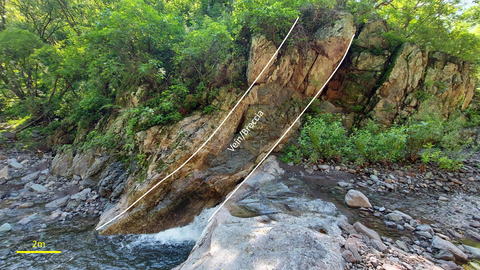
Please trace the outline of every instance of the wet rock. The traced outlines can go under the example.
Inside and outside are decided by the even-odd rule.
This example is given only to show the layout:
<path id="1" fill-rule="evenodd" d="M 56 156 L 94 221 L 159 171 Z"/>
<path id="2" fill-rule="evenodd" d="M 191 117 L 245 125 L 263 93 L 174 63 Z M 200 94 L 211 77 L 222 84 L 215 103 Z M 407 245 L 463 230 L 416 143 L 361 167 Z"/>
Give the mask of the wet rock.
<path id="1" fill-rule="evenodd" d="M 449 199 L 443 196 L 441 196 L 437 199 L 440 201 L 448 201 Z"/>
<path id="2" fill-rule="evenodd" d="M 360 222 L 356 222 L 353 226 L 358 232 L 363 234 L 371 239 L 375 239 L 381 241 L 381 238 L 377 232 L 367 227 L 361 223 Z"/>
<path id="3" fill-rule="evenodd" d="M 372 208 L 372 206 L 369 201 L 369 200 L 364 194 L 359 191 L 355 190 L 351 189 L 353 190 L 349 190 L 345 197 L 345 201 L 348 206 L 357 208 L 359 207 L 363 207 Z"/>
<path id="4" fill-rule="evenodd" d="M 64 206 L 70 198 L 70 195 L 67 195 L 67 196 L 57 199 L 45 205 L 45 207 L 50 208 L 58 208 Z"/>
<path id="5" fill-rule="evenodd" d="M 442 239 L 438 236 L 434 236 L 433 239 L 432 243 L 432 247 L 441 250 L 445 250 L 450 252 L 454 255 L 455 259 L 461 262 L 467 262 L 468 260 L 468 256 L 452 243 Z"/>
<path id="6" fill-rule="evenodd" d="M 32 191 L 40 193 L 46 193 L 48 190 L 43 186 L 39 184 L 34 184 L 32 185 L 28 188 Z"/>
<path id="7" fill-rule="evenodd" d="M 9 223 L 5 223 L 1 226 L 0 227 L 0 233 L 6 232 L 11 230 L 12 228 L 12 227 Z"/>

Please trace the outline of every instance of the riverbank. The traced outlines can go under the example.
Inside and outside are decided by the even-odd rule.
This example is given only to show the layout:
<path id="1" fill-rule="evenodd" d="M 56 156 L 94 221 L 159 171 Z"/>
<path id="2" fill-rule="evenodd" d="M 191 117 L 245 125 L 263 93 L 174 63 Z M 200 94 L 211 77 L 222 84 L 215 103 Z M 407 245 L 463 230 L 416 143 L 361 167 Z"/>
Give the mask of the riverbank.
<path id="1" fill-rule="evenodd" d="M 366 168 L 333 164 L 295 166 L 279 162 L 267 171 L 279 171 L 272 174 L 263 174 L 247 189 L 241 190 L 208 228 L 185 264 L 179 269 L 184 269 L 205 243 L 212 242 L 213 230 L 224 230 L 227 242 L 217 246 L 217 252 L 238 252 L 238 247 L 242 247 L 242 254 L 235 260 L 245 266 L 260 254 L 266 258 L 290 258 L 292 268 L 307 266 L 310 259 L 295 255 L 302 250 L 301 243 L 312 240 L 312 246 L 319 239 L 328 243 L 328 249 L 321 245 L 311 251 L 317 267 L 326 260 L 332 262 L 333 269 L 460 269 L 468 267 L 475 269 L 475 259 L 479 259 L 480 252 L 475 248 L 480 246 L 480 212 L 477 191 L 480 187 L 480 181 L 477 155 L 466 160 L 462 172 L 450 173 L 414 165 L 402 166 L 395 164 L 390 168 L 377 164 Z M 15 250 L 29 250 L 33 240 L 49 243 L 45 250 L 51 250 L 52 246 L 69 251 L 78 261 L 100 260 L 100 265 L 130 265 L 83 254 L 75 246 L 75 237 L 81 236 L 87 239 L 86 244 L 76 244 L 100 254 L 133 244 L 141 246 L 134 236 L 119 236 L 105 237 L 96 235 L 93 230 L 100 214 L 108 208 L 108 200 L 100 196 L 95 188 L 83 187 L 81 176 L 58 177 L 51 174 L 51 153 L 23 152 L 3 148 L 0 152 L 0 221 L 5 239 L 1 244 L 0 260 L 15 268 L 34 266 L 16 255 Z M 298 242 L 297 252 L 292 253 L 293 238 L 297 239 L 300 235 L 282 238 L 282 245 L 277 241 L 249 246 L 248 235 L 291 234 L 297 231 L 303 231 L 312 237 Z M 360 191 L 367 197 L 372 207 L 352 208 L 345 205 L 345 196 L 351 188 Z M 191 241 L 162 247 L 167 258 L 173 253 L 172 246 L 184 251 L 162 269 L 168 269 L 184 261 L 192 245 Z M 60 265 L 69 265 L 69 261 L 63 261 L 53 256 L 37 255 L 43 266 L 54 262 Z M 116 253 L 120 261 L 139 256 L 135 250 L 124 250 Z M 325 251 L 333 252 L 331 256 L 315 257 Z M 149 255 L 146 259 L 153 265 L 156 259 Z M 224 254 L 204 262 L 226 258 Z M 67 239 L 71 239 L 69 245 L 61 244 Z M 450 248 L 438 249 L 442 243 Z M 237 238 L 231 236 L 232 232 L 239 233 Z M 273 253 L 267 246 L 281 253 Z M 274 263 L 266 265 L 275 269 Z M 243 261 L 242 256 L 252 257 Z M 232 239 L 239 242 L 233 246 Z M 151 252 L 160 252 L 155 247 Z M 468 264 L 464 259 L 468 255 Z"/>

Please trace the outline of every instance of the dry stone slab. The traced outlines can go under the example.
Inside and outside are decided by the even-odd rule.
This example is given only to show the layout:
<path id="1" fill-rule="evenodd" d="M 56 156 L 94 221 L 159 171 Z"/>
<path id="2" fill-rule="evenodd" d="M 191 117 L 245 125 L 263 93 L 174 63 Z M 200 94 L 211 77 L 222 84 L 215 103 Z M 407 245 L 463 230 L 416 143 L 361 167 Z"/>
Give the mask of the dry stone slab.
<path id="1" fill-rule="evenodd" d="M 353 226 L 359 233 L 361 233 L 371 239 L 373 239 L 381 241 L 381 238 L 379 234 L 375 231 L 367 227 L 361 223 L 360 222 L 356 222 Z"/>

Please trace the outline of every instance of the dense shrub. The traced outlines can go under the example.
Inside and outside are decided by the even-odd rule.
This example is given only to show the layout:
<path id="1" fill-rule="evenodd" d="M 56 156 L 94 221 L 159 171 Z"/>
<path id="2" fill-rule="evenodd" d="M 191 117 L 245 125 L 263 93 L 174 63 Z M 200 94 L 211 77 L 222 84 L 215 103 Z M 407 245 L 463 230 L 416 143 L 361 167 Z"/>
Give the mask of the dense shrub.
<path id="1" fill-rule="evenodd" d="M 320 159 L 325 160 L 332 159 L 353 161 L 358 164 L 377 162 L 409 161 L 414 162 L 420 155 L 423 162 L 427 163 L 431 162 L 446 170 L 458 170 L 461 166 L 461 161 L 466 155 L 464 150 L 471 145 L 471 139 L 464 138 L 460 131 L 464 124 L 455 117 L 449 121 L 433 116 L 426 119 L 414 121 L 404 126 L 394 126 L 386 128 L 371 120 L 366 122 L 361 128 L 354 128 L 349 132 L 343 127 L 340 118 L 329 114 L 322 114 L 316 117 L 307 116 L 307 120 L 302 128 L 298 144 L 293 144 L 286 146 L 282 157 L 283 162 L 291 162 L 300 163 L 304 158 L 316 163 Z"/>

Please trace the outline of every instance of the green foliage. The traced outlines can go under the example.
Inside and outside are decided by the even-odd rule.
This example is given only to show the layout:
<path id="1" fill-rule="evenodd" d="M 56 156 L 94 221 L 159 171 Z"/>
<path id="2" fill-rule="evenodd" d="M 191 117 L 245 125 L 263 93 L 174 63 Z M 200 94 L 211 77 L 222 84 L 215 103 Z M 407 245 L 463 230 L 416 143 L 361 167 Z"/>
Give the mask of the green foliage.
<path id="1" fill-rule="evenodd" d="M 347 141 L 346 130 L 344 129 L 340 120 L 336 119 L 331 114 L 322 114 L 317 118 L 309 119 L 307 123 L 302 130 L 301 141 L 301 145 L 311 144 L 313 148 L 313 152 L 311 157 L 324 158 L 329 159 L 336 158 L 340 158 L 342 149 L 345 145 Z"/>
<path id="2" fill-rule="evenodd" d="M 356 148 L 349 158 L 354 159 L 359 163 L 365 161 L 374 162 L 385 161 L 389 162 L 401 160 L 404 154 L 406 142 L 406 131 L 404 127 L 392 127 L 388 129 L 382 127 L 378 124 L 371 120 L 361 129 L 357 130 L 355 129 L 350 137 L 351 141 Z"/>
<path id="3" fill-rule="evenodd" d="M 383 3 L 376 3 L 375 9 L 374 13 L 387 20 L 389 25 L 392 30 L 386 36 L 391 45 L 397 45 L 404 41 L 409 41 L 431 49 L 437 51 L 443 51 L 477 63 L 480 61 L 479 55 L 480 51 L 480 36 L 470 30 L 478 25 L 478 19 L 475 10 L 479 8 L 475 6 L 466 11 L 461 11 L 461 0 L 448 1 L 444 0 L 424 0 L 419 2 L 406 0 L 397 0 Z"/>
<path id="4" fill-rule="evenodd" d="M 118 139 L 116 135 L 109 132 L 105 133 L 107 134 L 102 134 L 94 130 L 87 135 L 86 141 L 83 144 L 83 149 L 88 149 L 100 147 L 104 147 L 106 149 L 114 149 L 117 145 L 117 139 Z"/>
<path id="5" fill-rule="evenodd" d="M 339 118 L 329 114 L 322 114 L 313 118 L 307 116 L 307 121 L 302 128 L 300 137 L 297 144 L 286 145 L 281 161 L 299 163 L 306 157 L 312 162 L 316 162 L 320 159 L 349 160 L 361 165 L 367 162 L 402 162 L 408 159 L 415 161 L 419 153 L 425 163 L 431 162 L 446 170 L 458 170 L 462 165 L 461 161 L 465 156 L 465 149 L 471 145 L 472 141 L 466 138 L 458 131 L 465 124 L 454 117 L 455 120 L 446 121 L 434 116 L 403 126 L 384 127 L 371 120 L 367 121 L 361 128 L 353 128 L 348 135 Z M 435 149 L 431 148 L 436 145 Z"/>
<path id="6" fill-rule="evenodd" d="M 430 162 L 432 162 L 439 166 L 442 169 L 449 171 L 455 171 L 459 169 L 463 166 L 461 159 L 457 158 L 450 158 L 443 152 L 439 149 L 437 148 L 433 149 L 433 144 L 430 143 L 424 146 L 426 149 L 422 152 L 421 157 L 422 161 L 426 164 Z"/>
<path id="7" fill-rule="evenodd" d="M 303 155 L 301 149 L 298 147 L 292 144 L 288 144 L 290 145 L 286 145 L 282 155 L 280 156 L 280 160 L 286 163 L 288 163 L 292 162 L 296 164 L 300 163 L 302 160 Z"/>
<path id="8" fill-rule="evenodd" d="M 279 2 L 281 1 L 269 0 L 240 0 L 235 2 L 233 16 L 235 24 L 241 27 L 247 26 L 255 34 L 262 34 L 271 40 L 279 44 L 288 31 L 294 19 L 300 15 L 298 9 L 300 2 L 308 2 L 306 1 L 300 1 L 290 0 Z"/>

